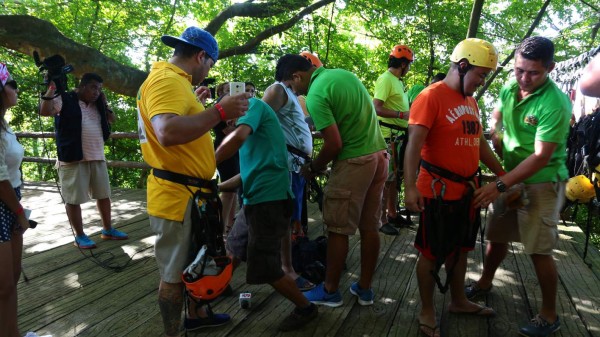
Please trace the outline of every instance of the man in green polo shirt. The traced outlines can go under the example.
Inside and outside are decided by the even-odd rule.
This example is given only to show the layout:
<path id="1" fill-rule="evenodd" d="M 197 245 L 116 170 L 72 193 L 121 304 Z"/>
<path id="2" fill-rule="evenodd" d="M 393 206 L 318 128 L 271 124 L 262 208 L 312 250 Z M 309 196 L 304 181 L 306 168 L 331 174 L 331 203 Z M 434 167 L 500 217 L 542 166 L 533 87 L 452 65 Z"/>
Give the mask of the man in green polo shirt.
<path id="1" fill-rule="evenodd" d="M 380 231 L 388 235 L 398 235 L 399 233 L 392 223 L 398 227 L 406 226 L 411 224 L 410 218 L 404 218 L 397 213 L 398 193 L 400 182 L 398 173 L 402 170 L 403 162 L 403 156 L 400 150 L 405 139 L 406 130 L 408 126 L 409 108 L 409 100 L 403 84 L 402 79 L 408 72 L 413 61 L 413 51 L 406 45 L 395 45 L 388 58 L 388 68 L 377 80 L 375 84 L 373 103 L 380 122 L 382 133 L 388 145 L 388 150 L 392 157 L 390 164 L 388 177 L 383 191 L 382 212 L 381 219 L 383 224 Z"/>
<path id="2" fill-rule="evenodd" d="M 493 114 L 492 141 L 496 143 L 508 173 L 498 178 L 495 183 L 485 185 L 475 192 L 474 202 L 483 206 L 494 200 L 488 216 L 487 235 L 488 244 L 483 273 L 480 279 L 466 287 L 466 293 L 469 299 L 487 293 L 491 290 L 494 273 L 506 255 L 509 241 L 522 241 L 526 253 L 531 256 L 542 294 L 542 305 L 539 313 L 518 332 L 525 336 L 547 336 L 561 328 L 556 309 L 557 283 L 558 279 L 556 265 L 551 254 L 558 241 L 559 212 L 564 199 L 565 181 L 568 177 L 565 151 L 571 113 L 571 105 L 568 98 L 547 75 L 554 69 L 554 45 L 549 39 L 538 36 L 525 39 L 517 48 L 514 67 L 515 79 L 508 82 L 501 90 L 498 104 Z M 513 209 L 504 206 L 508 193 L 503 193 L 512 187 L 522 191 L 523 206 Z"/>
<path id="3" fill-rule="evenodd" d="M 316 68 L 301 56 L 288 54 L 279 59 L 276 72 L 281 75 L 282 81 L 290 86 L 297 95 L 307 94 L 306 98 L 307 108 L 317 130 L 321 132 L 324 141 L 321 149 L 314 160 L 304 165 L 300 171 L 306 178 L 311 178 L 317 173 L 325 170 L 329 162 L 333 161 L 331 172 L 324 192 L 323 209 L 323 221 L 328 231 L 327 266 L 325 282 L 304 294 L 312 303 L 336 307 L 344 304 L 338 286 L 348 252 L 348 236 L 353 235 L 359 230 L 361 237 L 361 274 L 359 280 L 351 285 L 350 292 L 357 297 L 360 305 L 373 305 L 374 294 L 371 284 L 379 253 L 380 240 L 378 230 L 381 225 L 380 218 L 382 192 L 386 177 L 388 162 L 385 143 L 378 124 L 374 106 L 367 90 L 355 75 L 342 69 L 334 69 Z"/>

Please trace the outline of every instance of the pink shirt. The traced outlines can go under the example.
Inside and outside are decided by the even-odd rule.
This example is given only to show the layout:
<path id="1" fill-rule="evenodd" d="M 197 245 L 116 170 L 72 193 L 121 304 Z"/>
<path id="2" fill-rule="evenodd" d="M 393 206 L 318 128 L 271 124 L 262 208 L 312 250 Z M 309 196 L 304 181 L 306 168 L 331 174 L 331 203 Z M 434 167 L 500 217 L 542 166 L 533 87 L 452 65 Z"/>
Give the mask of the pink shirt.
<path id="1" fill-rule="evenodd" d="M 101 124 L 101 118 L 95 103 L 87 104 L 79 99 L 79 104 L 82 114 L 82 134 L 81 139 L 82 143 L 83 157 L 82 161 L 105 161 L 104 147 L 104 143 Z M 62 107 L 62 99 L 60 96 L 54 99 L 54 107 L 56 111 L 60 111 Z M 60 162 L 61 165 L 69 164 L 64 162 Z"/>

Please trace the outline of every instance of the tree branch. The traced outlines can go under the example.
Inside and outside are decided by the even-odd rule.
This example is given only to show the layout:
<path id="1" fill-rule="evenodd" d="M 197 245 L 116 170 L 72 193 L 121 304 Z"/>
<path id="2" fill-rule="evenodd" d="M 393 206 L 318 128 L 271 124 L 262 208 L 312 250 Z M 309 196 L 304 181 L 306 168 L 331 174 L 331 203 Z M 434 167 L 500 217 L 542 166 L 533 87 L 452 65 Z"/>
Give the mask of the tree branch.
<path id="1" fill-rule="evenodd" d="M 243 17 L 264 18 L 286 13 L 303 7 L 309 4 L 309 0 L 275 0 L 267 3 L 263 3 L 255 4 L 251 2 L 237 3 L 230 6 L 218 14 L 205 28 L 208 32 L 215 35 L 227 20 L 236 17 Z"/>
<path id="2" fill-rule="evenodd" d="M 267 28 L 245 43 L 245 44 L 220 51 L 219 56 L 220 58 L 224 58 L 249 53 L 253 51 L 261 42 L 270 37 L 286 30 L 290 28 L 301 19 L 305 16 L 313 12 L 322 7 L 334 2 L 336 0 L 322 0 L 305 8 L 287 21 L 287 22 Z"/>
<path id="3" fill-rule="evenodd" d="M 38 51 L 40 57 L 44 58 L 58 53 L 65 58 L 66 62 L 74 66 L 74 75 L 79 76 L 89 72 L 98 73 L 104 80 L 104 85 L 115 92 L 129 96 L 135 96 L 140 85 L 146 78 L 148 74 L 135 68 L 124 65 L 106 56 L 95 49 L 78 43 L 66 37 L 53 25 L 49 22 L 25 15 L 1 15 L 0 20 L 0 45 L 27 55 L 33 55 L 33 51 Z"/>
<path id="4" fill-rule="evenodd" d="M 492 75 L 489 80 L 486 80 L 486 82 L 482 89 L 478 92 L 475 98 L 476 100 L 480 99 L 496 77 L 499 73 L 514 56 L 515 52 L 515 48 L 511 53 L 502 63 L 495 71 Z M 535 29 L 539 24 L 549 5 L 552 0 L 546 0 L 542 6 L 533 22 L 528 30 L 522 40 L 526 38 L 531 36 L 531 35 Z"/>
<path id="5" fill-rule="evenodd" d="M 580 0 L 582 3 L 588 6 L 594 10 L 595 12 L 599 12 L 600 10 L 598 7 L 594 6 L 591 4 L 583 0 Z"/>

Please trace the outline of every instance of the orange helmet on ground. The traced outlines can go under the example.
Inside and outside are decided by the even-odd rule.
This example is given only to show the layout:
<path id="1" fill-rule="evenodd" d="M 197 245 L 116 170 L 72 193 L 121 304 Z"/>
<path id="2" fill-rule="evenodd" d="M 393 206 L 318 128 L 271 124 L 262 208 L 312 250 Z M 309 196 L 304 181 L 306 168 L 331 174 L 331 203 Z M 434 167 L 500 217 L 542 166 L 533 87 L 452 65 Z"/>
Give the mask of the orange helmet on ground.
<path id="1" fill-rule="evenodd" d="M 198 300 L 212 300 L 219 296 L 227 287 L 232 278 L 233 266 L 229 257 L 223 256 L 219 257 L 215 257 L 214 260 L 217 266 L 222 269 L 218 275 L 205 275 L 195 280 L 188 279 L 182 274 L 182 280 L 184 283 L 187 290 L 192 297 Z"/>
<path id="2" fill-rule="evenodd" d="M 397 59 L 404 58 L 411 62 L 414 60 L 414 56 L 413 52 L 408 46 L 404 45 L 397 45 L 395 46 L 394 46 L 391 53 L 390 52 L 390 57 L 399 58 Z"/>
<path id="3" fill-rule="evenodd" d="M 316 68 L 322 67 L 323 65 L 319 58 L 315 55 L 308 51 L 303 51 L 299 54 L 313 64 Z"/>

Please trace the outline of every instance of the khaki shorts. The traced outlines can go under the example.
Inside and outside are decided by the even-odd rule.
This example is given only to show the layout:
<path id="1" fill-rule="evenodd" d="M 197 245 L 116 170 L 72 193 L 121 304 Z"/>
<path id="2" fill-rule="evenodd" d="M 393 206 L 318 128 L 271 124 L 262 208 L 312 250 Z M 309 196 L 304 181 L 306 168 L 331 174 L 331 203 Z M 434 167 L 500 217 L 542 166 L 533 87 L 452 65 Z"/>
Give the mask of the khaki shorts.
<path id="1" fill-rule="evenodd" d="M 156 235 L 155 244 L 155 257 L 161 277 L 161 280 L 168 283 L 181 283 L 182 272 L 193 259 L 190 255 L 191 243 L 191 209 L 193 201 L 190 199 L 186 208 L 183 222 L 169 220 L 152 216 L 148 216 L 151 228 Z"/>
<path id="2" fill-rule="evenodd" d="M 564 201 L 565 182 L 526 184 L 525 189 L 529 203 L 519 208 L 499 211 L 495 211 L 494 206 L 497 210 L 502 200 L 497 200 L 491 205 L 487 216 L 486 237 L 488 241 L 501 243 L 516 242 L 523 242 L 525 254 L 551 255 L 558 241 L 558 230 L 557 226 L 560 220 L 559 213 Z"/>
<path id="3" fill-rule="evenodd" d="M 365 231 L 377 231 L 381 225 L 381 204 L 383 187 L 386 180 L 388 168 L 388 156 L 385 150 L 364 156 L 337 161 L 333 165 L 329 179 L 324 190 L 323 209 L 323 221 L 328 231 L 346 235 L 355 235 L 357 229 Z"/>
<path id="4" fill-rule="evenodd" d="M 80 162 L 59 165 L 58 170 L 62 193 L 65 203 L 73 205 L 80 205 L 92 199 L 98 200 L 110 198 L 111 194 L 107 166 L 105 161 L 84 161 Z"/>

